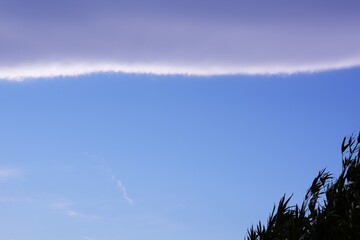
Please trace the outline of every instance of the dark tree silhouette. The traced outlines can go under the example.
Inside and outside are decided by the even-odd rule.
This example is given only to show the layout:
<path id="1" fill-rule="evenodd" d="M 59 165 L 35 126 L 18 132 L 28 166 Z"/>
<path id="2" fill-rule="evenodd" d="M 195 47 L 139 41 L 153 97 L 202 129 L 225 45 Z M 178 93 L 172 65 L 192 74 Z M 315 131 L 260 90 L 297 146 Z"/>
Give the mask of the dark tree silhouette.
<path id="1" fill-rule="evenodd" d="M 313 181 L 301 205 L 289 206 L 290 197 L 283 196 L 279 202 L 277 208 L 275 206 L 269 217 L 267 224 L 265 225 L 260 222 L 257 226 L 252 226 L 248 231 L 245 239 L 250 240 L 280 240 L 285 239 L 290 240 L 327 239 L 331 240 L 348 239 L 360 239 L 360 138 L 360 132 L 357 136 L 345 137 L 341 145 L 342 159 L 342 172 L 338 178 L 334 179 L 331 174 L 324 169 L 320 171 Z"/>

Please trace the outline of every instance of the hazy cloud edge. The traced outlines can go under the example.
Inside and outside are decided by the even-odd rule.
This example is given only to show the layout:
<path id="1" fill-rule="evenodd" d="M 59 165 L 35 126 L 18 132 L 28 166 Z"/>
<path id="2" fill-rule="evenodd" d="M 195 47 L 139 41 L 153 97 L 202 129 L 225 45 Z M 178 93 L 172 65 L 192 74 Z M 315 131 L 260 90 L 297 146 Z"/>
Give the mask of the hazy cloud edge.
<path id="1" fill-rule="evenodd" d="M 56 63 L 30 64 L 8 67 L 0 66 L 0 80 L 15 81 L 21 81 L 44 78 L 67 77 L 74 77 L 78 76 L 102 73 L 146 74 L 159 75 L 178 75 L 201 76 L 239 75 L 288 75 L 300 73 L 312 73 L 352 68 L 360 66 L 360 58 L 355 59 L 348 59 L 330 62 L 303 64 L 287 64 L 249 65 L 234 66 L 215 64 L 204 65 L 188 64 L 133 64 L 93 62 L 91 63 L 82 62 L 68 63 Z"/>

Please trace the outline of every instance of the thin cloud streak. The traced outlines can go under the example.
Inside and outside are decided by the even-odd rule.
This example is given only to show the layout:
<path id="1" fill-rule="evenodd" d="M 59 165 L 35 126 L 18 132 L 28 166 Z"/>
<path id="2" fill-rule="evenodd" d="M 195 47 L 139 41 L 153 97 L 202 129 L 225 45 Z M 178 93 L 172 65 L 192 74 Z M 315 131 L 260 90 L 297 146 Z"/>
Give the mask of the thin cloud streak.
<path id="1" fill-rule="evenodd" d="M 135 204 L 132 198 L 129 197 L 127 190 L 125 186 L 120 179 L 118 179 L 110 168 L 104 166 L 103 161 L 103 160 L 96 155 L 95 155 L 85 152 L 84 155 L 90 158 L 94 161 L 95 161 L 97 165 L 96 167 L 101 170 L 105 172 L 111 179 L 116 185 L 118 189 L 120 189 L 121 192 L 123 197 L 128 203 L 129 205 L 133 205 Z"/>
<path id="2" fill-rule="evenodd" d="M 118 188 L 121 190 L 123 198 L 127 201 L 129 205 L 133 205 L 134 203 L 134 201 L 129 197 L 125 186 L 120 180 L 116 179 L 116 177 L 114 176 L 112 176 L 112 180 L 116 182 Z"/>
<path id="3" fill-rule="evenodd" d="M 322 62 L 311 64 L 288 65 L 284 64 L 254 65 L 243 66 L 215 65 L 183 65 L 151 64 L 138 64 L 104 63 L 81 63 L 65 64 L 65 63 L 26 65 L 15 67 L 0 67 L 0 80 L 15 81 L 22 81 L 41 78 L 72 77 L 102 73 L 114 73 L 137 74 L 170 75 L 214 76 L 225 75 L 275 75 L 322 72 L 332 70 L 346 69 L 360 66 L 360 56 L 359 58 L 347 59 L 330 62 Z"/>
<path id="4" fill-rule="evenodd" d="M 83 235 L 82 238 L 86 240 L 94 240 L 96 239 Z"/>
<path id="5" fill-rule="evenodd" d="M 51 208 L 59 211 L 63 214 L 71 218 L 80 218 L 90 220 L 94 220 L 98 218 L 98 216 L 85 214 L 79 212 L 71 207 L 71 205 L 61 201 L 59 202 L 55 202 L 50 205 Z"/>

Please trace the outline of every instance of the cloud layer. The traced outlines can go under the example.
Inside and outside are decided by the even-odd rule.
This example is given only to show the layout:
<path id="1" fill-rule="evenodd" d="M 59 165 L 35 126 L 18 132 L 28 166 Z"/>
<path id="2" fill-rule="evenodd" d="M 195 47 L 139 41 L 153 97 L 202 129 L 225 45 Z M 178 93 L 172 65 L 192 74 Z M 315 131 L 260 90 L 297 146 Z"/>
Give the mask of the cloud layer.
<path id="1" fill-rule="evenodd" d="M 163 1 L 85 1 L 81 0 L 65 1 L 60 5 L 54 1 L 32 0 L 31 4 L 18 0 L 10 1 L 3 1 L 0 7 L 0 79 L 15 80 L 30 78 L 62 76 L 70 76 L 100 72 L 213 75 L 220 74 L 273 74 L 321 71 L 332 69 L 360 66 L 360 33 L 358 29 L 360 18 L 356 11 L 360 6 L 355 0 L 342 3 L 335 1 L 303 1 L 299 3 L 280 1 L 276 6 L 267 1 L 229 1 Z"/>

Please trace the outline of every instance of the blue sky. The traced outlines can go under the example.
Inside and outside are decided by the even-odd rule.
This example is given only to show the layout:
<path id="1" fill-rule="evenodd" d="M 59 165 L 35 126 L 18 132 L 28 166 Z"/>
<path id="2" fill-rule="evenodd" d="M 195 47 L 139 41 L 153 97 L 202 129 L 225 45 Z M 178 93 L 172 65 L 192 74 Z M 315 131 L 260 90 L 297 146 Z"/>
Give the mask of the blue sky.
<path id="1" fill-rule="evenodd" d="M 246 230 L 251 224 L 267 217 L 274 203 L 285 193 L 294 195 L 294 202 L 301 201 L 312 179 L 320 169 L 325 167 L 337 174 L 340 170 L 340 144 L 343 137 L 359 129 L 360 116 L 357 110 L 360 69 L 287 76 L 238 76 L 206 77 L 103 74 L 73 78 L 59 78 L 27 81 L 19 83 L 0 82 L 1 135 L 0 194 L 1 223 L 3 227 L 0 235 L 1 239 L 109 239 L 242 239 Z"/>
<path id="2" fill-rule="evenodd" d="M 274 204 L 285 194 L 294 194 L 293 203 L 299 203 L 317 172 L 325 167 L 337 175 L 341 166 L 340 145 L 343 137 L 360 130 L 360 114 L 355 105 L 360 101 L 360 66 L 359 3 L 355 1 L 280 1 L 276 4 L 263 1 L 86 1 L 0 0 L 0 226 L 0 239 L 13 240 L 31 239 L 44 240 L 140 240 L 145 239 L 168 240 L 228 240 L 243 239 L 250 225 L 267 218 Z"/>

